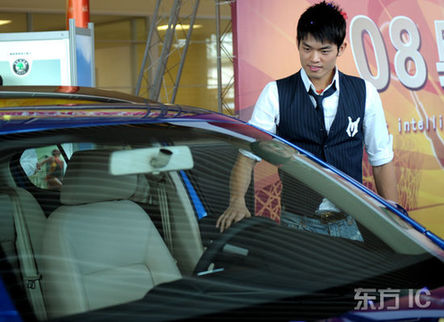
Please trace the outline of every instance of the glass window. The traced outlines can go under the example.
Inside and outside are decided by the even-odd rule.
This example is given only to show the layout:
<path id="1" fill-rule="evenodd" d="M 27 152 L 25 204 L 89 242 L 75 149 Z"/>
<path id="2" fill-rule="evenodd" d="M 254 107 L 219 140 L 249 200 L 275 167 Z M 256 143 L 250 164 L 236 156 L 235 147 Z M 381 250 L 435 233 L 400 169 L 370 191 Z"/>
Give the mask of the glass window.
<path id="1" fill-rule="evenodd" d="M 41 275 L 42 290 L 49 318 L 65 317 L 80 313 L 79 319 L 95 318 L 95 314 L 119 314 L 129 320 L 141 314 L 147 319 L 176 320 L 246 308 L 282 303 L 288 299 L 291 304 L 285 311 L 291 315 L 287 319 L 318 317 L 319 307 L 309 309 L 301 303 L 319 300 L 320 305 L 331 304 L 339 314 L 354 309 L 353 291 L 360 288 L 420 289 L 424 287 L 432 288 L 442 285 L 442 273 L 442 263 L 427 252 L 433 248 L 412 229 L 389 218 L 390 214 L 331 171 L 320 167 L 292 148 L 269 136 L 247 126 L 234 127 L 229 123 L 208 123 L 194 120 L 185 126 L 171 124 L 76 128 L 65 131 L 54 130 L 46 140 L 54 144 L 36 148 L 30 146 L 22 155 L 21 166 L 34 184 L 43 189 L 50 189 L 48 175 L 52 170 L 59 171 L 63 185 L 60 193 L 36 193 L 30 190 L 36 203 L 49 210 L 42 231 L 31 235 L 36 265 Z M 253 173 L 239 173 L 252 178 L 244 201 L 250 215 L 222 233 L 216 227 L 216 221 L 227 208 L 230 200 L 230 175 L 235 163 L 242 154 L 256 159 Z M 307 230 L 300 218 L 312 219 L 328 207 L 335 207 L 345 224 L 354 234 L 336 236 L 323 229 Z M 69 157 L 60 165 L 50 160 L 57 146 Z M 22 204 L 23 212 L 37 215 L 35 204 Z M 32 133 L 26 138 L 36 146 L 44 139 Z M 38 183 L 32 166 L 38 163 L 43 174 Z M 336 307 L 338 296 L 345 301 L 345 307 Z M 339 218 L 324 218 L 333 222 Z M 47 195 L 57 195 L 55 200 Z M 80 308 L 76 303 L 86 303 Z"/>
<path id="2" fill-rule="evenodd" d="M 38 188 L 52 190 L 60 190 L 63 183 L 63 178 L 66 172 L 67 162 L 75 151 L 93 149 L 96 145 L 93 143 L 78 143 L 74 144 L 70 143 L 62 143 L 59 145 L 53 145 L 42 147 L 26 149 L 22 154 L 20 158 L 20 165 L 30 181 Z"/>
<path id="3" fill-rule="evenodd" d="M 63 178 L 66 168 L 66 161 L 56 145 L 39 148 L 34 148 L 25 150 L 20 159 L 21 166 L 32 183 L 39 188 L 53 190 L 60 190 L 62 185 Z"/>

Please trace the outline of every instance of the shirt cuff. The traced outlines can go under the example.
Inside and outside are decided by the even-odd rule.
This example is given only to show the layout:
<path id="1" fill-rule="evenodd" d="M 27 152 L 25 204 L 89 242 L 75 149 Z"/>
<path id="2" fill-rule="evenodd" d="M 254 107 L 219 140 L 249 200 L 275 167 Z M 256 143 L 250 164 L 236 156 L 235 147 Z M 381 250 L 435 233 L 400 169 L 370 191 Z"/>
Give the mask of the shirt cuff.
<path id="1" fill-rule="evenodd" d="M 372 153 L 367 150 L 368 160 L 371 166 L 379 166 L 383 165 L 392 161 L 394 157 L 393 146 L 393 135 L 389 134 L 388 139 L 388 141 L 384 148 L 381 147 L 380 149 L 375 152 L 377 153 Z"/>
<path id="2" fill-rule="evenodd" d="M 394 155 L 393 151 L 388 151 L 385 153 L 381 153 L 377 155 L 379 156 L 373 157 L 368 156 L 370 157 L 368 159 L 371 166 L 380 166 L 390 162 L 393 160 Z"/>

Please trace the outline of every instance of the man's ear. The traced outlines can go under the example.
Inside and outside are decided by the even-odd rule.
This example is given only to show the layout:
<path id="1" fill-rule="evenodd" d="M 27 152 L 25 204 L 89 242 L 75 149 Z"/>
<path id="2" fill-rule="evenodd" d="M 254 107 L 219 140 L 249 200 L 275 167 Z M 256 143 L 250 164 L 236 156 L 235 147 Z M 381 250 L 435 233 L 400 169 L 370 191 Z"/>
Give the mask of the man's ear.
<path id="1" fill-rule="evenodd" d="M 342 55 L 342 54 L 345 50 L 347 46 L 347 42 L 345 40 L 340 47 L 339 45 L 338 52 L 337 57 L 338 55 L 338 57 Z"/>

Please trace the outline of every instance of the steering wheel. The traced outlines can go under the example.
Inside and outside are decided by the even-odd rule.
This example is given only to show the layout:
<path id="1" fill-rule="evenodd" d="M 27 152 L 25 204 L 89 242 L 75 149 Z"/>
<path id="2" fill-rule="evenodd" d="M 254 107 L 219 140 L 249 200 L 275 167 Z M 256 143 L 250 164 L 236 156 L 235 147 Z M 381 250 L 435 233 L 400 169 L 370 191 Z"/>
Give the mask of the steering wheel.
<path id="1" fill-rule="evenodd" d="M 200 258 L 194 270 L 194 276 L 201 272 L 207 271 L 209 266 L 214 260 L 219 253 L 222 252 L 224 247 L 229 241 L 240 233 L 249 228 L 257 226 L 268 226 L 275 222 L 269 218 L 265 217 L 256 216 L 252 216 L 244 219 L 237 223 L 233 225 L 228 229 L 217 239 L 212 242 L 204 252 Z"/>

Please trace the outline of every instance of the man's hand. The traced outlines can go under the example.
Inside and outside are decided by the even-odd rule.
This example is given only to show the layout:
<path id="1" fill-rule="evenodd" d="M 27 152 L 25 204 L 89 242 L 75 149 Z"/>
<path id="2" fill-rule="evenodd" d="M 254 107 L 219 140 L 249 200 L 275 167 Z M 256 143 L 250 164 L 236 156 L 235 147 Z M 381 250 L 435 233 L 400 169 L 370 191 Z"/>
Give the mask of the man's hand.
<path id="1" fill-rule="evenodd" d="M 228 228 L 234 223 L 238 222 L 243 219 L 251 216 L 251 215 L 245 204 L 245 196 L 250 183 L 253 169 L 256 163 L 256 160 L 239 153 L 238 157 L 232 170 L 230 177 L 230 205 L 218 219 L 215 226 L 222 232 Z"/>
<path id="2" fill-rule="evenodd" d="M 230 227 L 234 223 L 238 222 L 245 218 L 251 217 L 251 215 L 245 204 L 245 200 L 242 198 L 230 202 L 229 207 L 225 211 L 218 219 L 216 223 L 216 227 L 222 232 Z"/>

